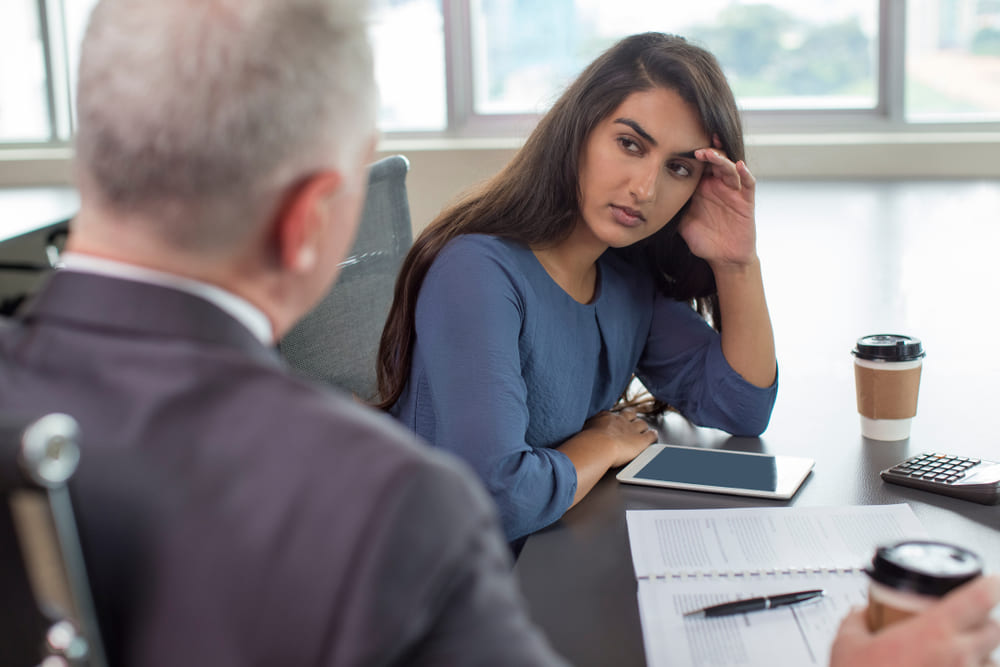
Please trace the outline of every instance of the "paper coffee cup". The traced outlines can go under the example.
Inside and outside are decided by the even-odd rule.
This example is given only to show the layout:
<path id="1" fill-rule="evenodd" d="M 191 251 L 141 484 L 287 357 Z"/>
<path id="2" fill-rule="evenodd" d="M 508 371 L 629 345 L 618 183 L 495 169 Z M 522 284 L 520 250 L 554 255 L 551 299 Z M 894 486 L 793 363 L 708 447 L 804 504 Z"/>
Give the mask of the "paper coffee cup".
<path id="1" fill-rule="evenodd" d="M 856 385 L 857 407 L 861 420 L 862 435 L 867 438 L 886 441 L 901 440 L 909 437 L 912 418 L 916 415 L 920 380 L 924 353 L 921 341 L 917 338 L 892 334 L 878 334 L 859 338 L 853 351 Z"/>
<path id="2" fill-rule="evenodd" d="M 870 579 L 867 619 L 870 630 L 875 631 L 918 613 L 955 588 L 982 574 L 982 562 L 977 555 L 961 547 L 941 542 L 915 540 L 902 542 L 878 548 L 870 566 L 866 571 Z"/>

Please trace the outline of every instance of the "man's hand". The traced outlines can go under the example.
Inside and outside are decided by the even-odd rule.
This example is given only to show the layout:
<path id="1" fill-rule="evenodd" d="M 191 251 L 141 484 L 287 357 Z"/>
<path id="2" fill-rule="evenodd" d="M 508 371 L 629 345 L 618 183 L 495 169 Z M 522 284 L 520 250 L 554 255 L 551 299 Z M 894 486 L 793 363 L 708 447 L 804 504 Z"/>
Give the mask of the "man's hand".
<path id="1" fill-rule="evenodd" d="M 991 611 L 1000 601 L 1000 576 L 979 578 L 953 591 L 929 608 L 917 615 L 873 633 L 868 628 L 864 609 L 853 610 L 842 622 L 831 651 L 830 667 L 882 667 L 894 665 L 910 667 L 967 667 L 996 664 L 990 660 L 990 655 L 1000 644 L 1000 624 L 989 616 Z"/>

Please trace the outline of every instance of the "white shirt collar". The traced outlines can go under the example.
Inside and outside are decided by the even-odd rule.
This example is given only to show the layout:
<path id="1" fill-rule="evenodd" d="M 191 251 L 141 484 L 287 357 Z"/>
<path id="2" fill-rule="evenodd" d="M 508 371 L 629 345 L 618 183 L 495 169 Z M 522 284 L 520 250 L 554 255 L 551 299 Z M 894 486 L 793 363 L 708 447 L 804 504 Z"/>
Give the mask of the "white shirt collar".
<path id="1" fill-rule="evenodd" d="M 265 345 L 270 347 L 274 342 L 274 335 L 272 326 L 265 313 L 245 299 L 216 286 L 186 277 L 113 260 L 77 253 L 67 252 L 60 256 L 61 269 L 112 277 L 146 283 L 179 290 L 201 298 L 215 305 L 243 324 L 257 338 Z"/>

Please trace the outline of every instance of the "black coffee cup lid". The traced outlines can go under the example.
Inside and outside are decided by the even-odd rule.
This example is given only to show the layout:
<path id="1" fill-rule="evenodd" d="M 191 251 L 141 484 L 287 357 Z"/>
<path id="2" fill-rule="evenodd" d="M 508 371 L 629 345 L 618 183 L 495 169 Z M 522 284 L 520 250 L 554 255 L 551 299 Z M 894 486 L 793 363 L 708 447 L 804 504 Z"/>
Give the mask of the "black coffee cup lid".
<path id="1" fill-rule="evenodd" d="M 875 581 L 894 589 L 938 597 L 982 574 L 982 562 L 976 554 L 959 546 L 935 541 L 909 540 L 878 548 L 870 566 L 865 571 Z"/>
<path id="2" fill-rule="evenodd" d="M 908 361 L 920 359 L 925 356 L 920 339 L 908 336 L 892 334 L 876 334 L 862 337 L 858 339 L 852 354 L 861 359 L 891 361 Z"/>

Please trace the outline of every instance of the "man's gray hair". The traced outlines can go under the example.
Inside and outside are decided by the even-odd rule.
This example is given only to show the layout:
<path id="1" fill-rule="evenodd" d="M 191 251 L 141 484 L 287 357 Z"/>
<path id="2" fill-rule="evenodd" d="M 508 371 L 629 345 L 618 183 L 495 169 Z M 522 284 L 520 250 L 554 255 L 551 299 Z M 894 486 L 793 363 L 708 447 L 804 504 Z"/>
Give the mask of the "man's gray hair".
<path id="1" fill-rule="evenodd" d="M 83 181 L 115 210 L 137 212 L 160 227 L 157 233 L 176 246 L 207 250 L 229 244 L 275 210 L 281 193 L 311 172 L 324 167 L 352 168 L 361 158 L 374 131 L 374 89 L 372 59 L 365 22 L 367 3 L 362 0 L 102 0 L 93 11 L 82 48 L 78 92 L 77 160 Z"/>

